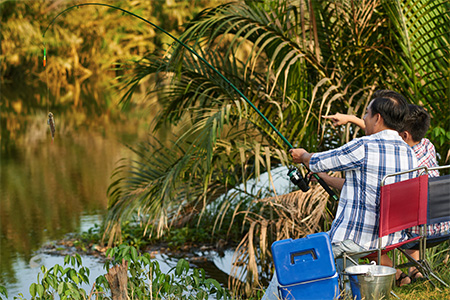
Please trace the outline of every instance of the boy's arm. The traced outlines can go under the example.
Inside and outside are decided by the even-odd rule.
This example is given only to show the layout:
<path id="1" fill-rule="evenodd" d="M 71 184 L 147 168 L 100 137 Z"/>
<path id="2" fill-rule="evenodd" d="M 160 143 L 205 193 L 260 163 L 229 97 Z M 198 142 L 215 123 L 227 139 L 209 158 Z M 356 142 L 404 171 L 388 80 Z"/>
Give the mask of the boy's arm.
<path id="1" fill-rule="evenodd" d="M 325 183 L 331 187 L 335 188 L 341 191 L 345 181 L 345 179 L 344 178 L 336 177 L 331 176 L 324 172 L 317 173 L 317 175 L 325 181 Z M 310 176 L 310 180 L 312 181 L 316 181 L 317 180 L 313 177 L 315 176 Z"/>
<path id="2" fill-rule="evenodd" d="M 325 119 L 329 119 L 333 122 L 333 126 L 335 126 L 344 125 L 348 123 L 352 123 L 356 125 L 362 129 L 365 130 L 365 125 L 364 120 L 357 117 L 353 115 L 342 114 L 340 113 L 335 113 L 337 114 L 326 116 L 321 116 Z"/>

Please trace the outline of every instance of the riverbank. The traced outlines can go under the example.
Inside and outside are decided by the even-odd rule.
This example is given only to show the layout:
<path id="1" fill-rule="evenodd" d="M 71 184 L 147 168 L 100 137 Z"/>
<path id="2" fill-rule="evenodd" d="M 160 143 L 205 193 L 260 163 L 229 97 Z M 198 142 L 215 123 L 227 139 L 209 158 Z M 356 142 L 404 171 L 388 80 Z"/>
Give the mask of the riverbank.
<path id="1" fill-rule="evenodd" d="M 187 242 L 180 246 L 172 246 L 167 242 L 160 242 L 143 246 L 140 250 L 140 252 L 150 254 L 151 258 L 159 254 L 162 254 L 177 258 L 182 258 L 194 261 L 204 261 L 208 259 L 205 256 L 206 254 L 215 253 L 220 257 L 224 256 L 226 252 L 234 251 L 232 247 L 228 247 L 228 242 L 220 238 L 217 243 L 209 243 L 205 242 L 201 243 L 197 243 Z M 98 241 L 98 243 L 84 241 L 76 234 L 68 234 L 65 238 L 45 244 L 40 250 L 39 252 L 44 254 L 61 256 L 72 255 L 76 253 L 80 255 L 85 255 L 97 258 L 102 262 L 106 262 L 107 259 L 106 254 L 108 247 Z"/>

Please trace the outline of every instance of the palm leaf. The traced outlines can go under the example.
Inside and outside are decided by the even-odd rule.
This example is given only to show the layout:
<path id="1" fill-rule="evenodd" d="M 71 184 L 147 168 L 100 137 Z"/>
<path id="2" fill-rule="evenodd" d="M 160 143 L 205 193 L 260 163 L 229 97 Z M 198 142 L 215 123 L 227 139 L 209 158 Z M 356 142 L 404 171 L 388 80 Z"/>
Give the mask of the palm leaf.
<path id="1" fill-rule="evenodd" d="M 383 5 L 394 29 L 393 35 L 401 52 L 388 56 L 392 66 L 391 75 L 400 79 L 387 84 L 398 89 L 414 102 L 427 108 L 432 117 L 432 126 L 443 128 L 445 136 L 450 130 L 450 118 L 447 112 L 450 110 L 450 66 L 450 4 L 446 1 L 423 1 L 384 1 Z M 439 139 L 435 143 L 441 148 L 441 154 L 450 153 L 450 142 Z"/>

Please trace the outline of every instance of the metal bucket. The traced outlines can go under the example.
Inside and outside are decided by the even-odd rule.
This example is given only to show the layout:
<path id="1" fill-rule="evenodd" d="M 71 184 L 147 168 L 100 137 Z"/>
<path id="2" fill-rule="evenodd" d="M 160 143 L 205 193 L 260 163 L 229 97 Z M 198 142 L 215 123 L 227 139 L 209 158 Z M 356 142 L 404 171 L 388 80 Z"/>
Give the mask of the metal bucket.
<path id="1" fill-rule="evenodd" d="M 357 265 L 355 266 L 351 266 L 346 268 L 343 274 L 349 276 L 353 299 L 360 300 L 368 300 L 389 299 L 393 284 L 395 279 L 396 269 L 391 267 L 376 265 Z"/>

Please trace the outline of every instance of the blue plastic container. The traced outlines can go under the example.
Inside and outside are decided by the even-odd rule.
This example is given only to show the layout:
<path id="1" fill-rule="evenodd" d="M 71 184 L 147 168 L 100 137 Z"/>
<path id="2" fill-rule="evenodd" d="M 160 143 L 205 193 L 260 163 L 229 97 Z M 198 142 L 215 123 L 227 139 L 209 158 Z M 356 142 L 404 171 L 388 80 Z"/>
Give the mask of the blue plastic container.
<path id="1" fill-rule="evenodd" d="M 323 300 L 339 299 L 339 282 L 328 233 L 317 233 L 309 235 L 304 238 L 295 240 L 289 239 L 277 241 L 272 244 L 272 252 L 274 260 L 275 268 L 278 279 L 280 296 L 284 299 L 288 300 L 317 299 Z"/>

